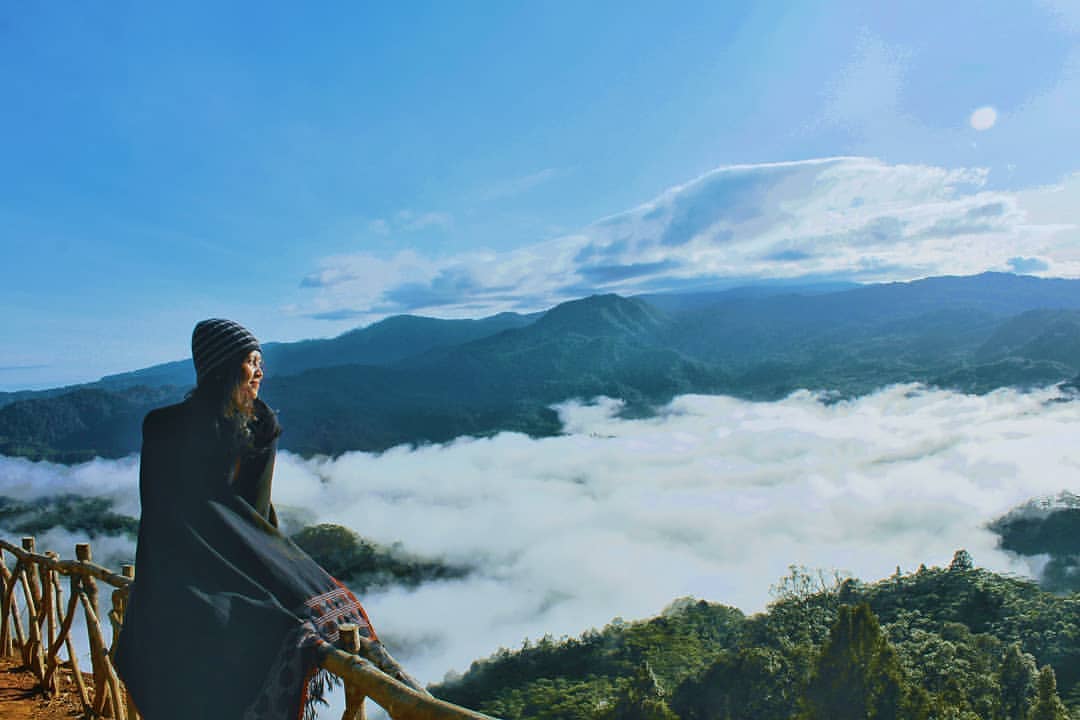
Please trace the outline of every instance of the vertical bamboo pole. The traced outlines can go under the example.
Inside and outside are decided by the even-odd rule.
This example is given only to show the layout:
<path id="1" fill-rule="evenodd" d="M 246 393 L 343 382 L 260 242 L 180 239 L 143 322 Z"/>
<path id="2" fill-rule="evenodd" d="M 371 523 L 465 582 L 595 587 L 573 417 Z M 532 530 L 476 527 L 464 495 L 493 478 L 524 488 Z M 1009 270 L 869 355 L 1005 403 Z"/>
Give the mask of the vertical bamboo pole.
<path id="1" fill-rule="evenodd" d="M 123 589 L 117 588 L 111 593 L 112 608 L 108 614 L 112 630 L 112 640 L 108 652 L 110 660 L 114 662 L 117 640 L 121 631 L 123 623 L 124 609 L 124 599 L 125 593 Z"/>
<path id="2" fill-rule="evenodd" d="M 57 670 L 60 665 L 59 656 L 61 642 L 65 644 L 68 651 L 70 664 L 74 657 L 74 652 L 72 642 L 70 638 L 70 632 L 74 619 L 78 601 L 77 592 L 73 591 L 70 601 L 63 615 L 55 642 L 50 648 L 46 663 L 46 681 L 58 684 L 53 678 L 58 676 Z M 64 600 L 58 577 L 54 583 L 54 603 L 58 609 L 64 607 Z M 71 579 L 73 587 L 77 581 L 77 575 L 73 575 Z M 77 668 L 77 661 L 75 660 L 76 665 L 71 666 Z"/>
<path id="3" fill-rule="evenodd" d="M 7 567 L 3 549 L 0 547 L 0 594 L 0 633 L 0 656 L 7 657 L 13 654 L 13 650 L 11 634 L 11 625 L 12 621 L 10 617 L 11 611 L 8 590 L 13 586 L 14 580 L 11 572 Z"/>
<path id="4" fill-rule="evenodd" d="M 23 659 L 40 682 L 44 680 L 44 660 L 42 652 L 41 630 L 39 619 L 38 604 L 35 600 L 31 581 L 27 578 L 35 569 L 33 563 L 28 563 L 29 567 L 24 564 L 20 569 L 19 580 L 23 589 L 28 611 L 28 638 L 24 646 Z"/>
<path id="5" fill-rule="evenodd" d="M 86 574 L 83 578 L 81 590 L 86 593 L 91 604 L 91 607 L 96 617 L 100 617 L 99 607 L 97 582 L 92 575 Z M 92 551 L 89 543 L 78 543 L 76 546 L 76 559 L 81 562 L 92 562 Z"/>
<path id="6" fill-rule="evenodd" d="M 24 647 L 24 659 L 27 665 L 36 672 L 36 658 L 40 654 L 42 610 L 41 595 L 37 564 L 30 560 L 24 566 L 20 582 L 29 582 L 29 592 L 26 596 L 28 612 L 28 645 Z M 22 549 L 30 553 L 35 553 L 36 542 L 34 536 L 24 536 L 21 540 Z M 28 592 L 24 583 L 24 594 Z"/>
<path id="7" fill-rule="evenodd" d="M 127 711 L 127 720 L 138 720 L 139 714 L 131 695 L 126 688 L 123 688 L 124 698 L 124 706 Z M 130 584 L 123 596 L 123 601 L 120 611 L 120 628 L 123 629 L 124 618 L 127 614 L 127 601 L 129 601 L 132 586 Z M 135 565 L 122 565 L 120 568 L 120 574 L 135 581 Z M 116 647 L 115 643 L 112 648 Z"/>
<path id="8" fill-rule="evenodd" d="M 92 655 L 94 659 L 96 692 L 93 705 L 94 711 L 104 716 L 112 715 L 120 720 L 125 720 L 124 706 L 120 701 L 119 679 L 109 661 L 99 620 L 93 611 L 88 594 L 84 590 L 80 590 L 79 595 L 85 610 Z"/>
<path id="9" fill-rule="evenodd" d="M 93 640 L 94 637 L 100 637 L 101 627 L 98 621 L 99 615 L 98 589 L 96 580 L 90 574 L 83 574 L 78 593 L 84 605 L 86 623 L 91 643 L 91 658 L 95 689 L 92 705 L 95 713 L 103 714 L 108 695 L 107 673 L 103 663 L 105 658 L 103 638 L 101 642 L 102 650 L 99 652 Z M 92 561 L 92 550 L 89 543 L 77 543 L 76 548 L 76 559 L 81 562 L 88 563 Z"/>
<path id="10" fill-rule="evenodd" d="M 47 645 L 50 649 L 56 641 L 57 622 L 60 609 L 56 606 L 53 589 L 58 581 L 58 575 L 54 569 L 47 567 L 41 568 L 43 582 L 42 587 L 43 603 L 47 609 L 47 618 L 48 640 Z M 54 561 L 59 559 L 58 553 L 49 550 L 45 555 Z"/>
<path id="11" fill-rule="evenodd" d="M 70 626 L 73 621 L 77 607 L 80 587 L 82 580 L 78 573 L 72 573 L 70 577 L 70 588 L 71 598 L 69 602 L 68 611 L 65 620 L 68 630 L 65 634 L 65 643 L 69 658 L 70 666 L 79 694 L 85 714 L 89 716 L 92 709 L 92 705 L 87 686 L 80 669 L 76 651 L 70 636 Z M 59 599 L 62 605 L 62 595 Z"/>
<path id="12" fill-rule="evenodd" d="M 38 566 L 35 562 L 31 561 L 27 563 L 27 573 L 33 595 L 34 606 L 38 611 L 38 620 L 39 626 L 43 618 L 41 615 L 42 602 L 41 597 L 41 591 Z M 26 536 L 22 538 L 22 546 L 24 550 L 30 553 L 36 553 L 35 547 L 36 545 L 34 536 Z"/>
<path id="13" fill-rule="evenodd" d="M 119 588 L 112 590 L 112 610 L 109 614 L 109 618 L 112 622 L 112 646 L 109 650 L 109 660 L 116 665 L 117 642 L 124 627 L 124 617 L 127 613 L 127 597 L 131 591 L 131 584 L 125 588 Z M 134 720 L 139 716 L 131 695 L 121 681 L 120 691 L 123 695 L 124 709 L 127 719 Z M 121 565 L 119 573 L 129 580 L 135 580 L 135 565 Z"/>
<path id="14" fill-rule="evenodd" d="M 366 697 L 354 686 L 345 681 L 346 689 L 346 707 L 341 720 L 365 720 L 366 714 L 364 703 Z M 339 643 L 345 651 L 355 655 L 360 651 L 359 628 L 356 624 L 344 623 L 338 626 L 339 634 Z"/>
<path id="15" fill-rule="evenodd" d="M 55 694 L 59 689 L 55 674 L 51 672 L 47 660 L 54 648 L 58 647 L 59 641 L 57 634 L 57 620 L 56 616 L 58 611 L 56 607 L 53 588 L 56 581 L 56 575 L 53 569 L 43 565 L 40 569 L 42 584 L 42 599 L 43 609 L 46 615 L 44 650 L 45 656 L 43 663 L 43 689 L 50 694 Z M 50 551 L 45 555 L 52 559 L 58 559 L 57 553 Z"/>
<path id="16" fill-rule="evenodd" d="M 115 609 L 118 614 L 118 621 L 122 629 L 124 618 L 126 614 L 131 587 L 129 584 L 126 588 L 118 589 L 119 595 L 118 600 L 118 604 Z M 135 566 L 129 564 L 121 565 L 121 575 L 126 578 L 134 580 Z"/>
<path id="17" fill-rule="evenodd" d="M 124 625 L 124 618 L 127 613 L 127 605 L 131 592 L 131 584 L 124 589 L 112 594 L 114 604 L 119 597 L 119 608 L 114 608 L 118 616 L 119 628 L 122 632 Z M 123 693 L 124 709 L 128 720 L 138 720 L 138 711 L 135 707 L 135 702 L 125 686 L 119 690 Z M 129 580 L 135 580 L 135 565 L 121 565 L 119 573 Z M 116 657 L 117 637 L 112 637 L 111 657 Z"/>
<path id="18" fill-rule="evenodd" d="M 11 640 L 9 629 L 13 625 L 15 641 L 20 653 L 25 653 L 25 640 L 15 591 L 18 584 L 18 579 L 22 565 L 22 561 L 17 559 L 14 569 L 9 573 L 4 569 L 8 577 L 7 587 L 3 599 L 3 605 L 6 610 L 6 617 L 10 617 L 11 626 L 5 621 L 3 631 L 9 644 Z"/>

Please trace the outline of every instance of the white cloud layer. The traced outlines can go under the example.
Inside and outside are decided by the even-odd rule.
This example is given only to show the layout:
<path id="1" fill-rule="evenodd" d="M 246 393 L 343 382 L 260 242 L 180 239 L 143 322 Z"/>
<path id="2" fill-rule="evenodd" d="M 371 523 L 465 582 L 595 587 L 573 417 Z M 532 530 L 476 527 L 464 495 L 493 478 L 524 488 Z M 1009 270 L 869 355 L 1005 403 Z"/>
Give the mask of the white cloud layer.
<path id="1" fill-rule="evenodd" d="M 1010 258 L 1030 258 L 1048 276 L 1080 276 L 1080 268 L 1069 235 L 1077 229 L 1074 221 L 1064 216 L 1031 221 L 1026 202 L 1042 205 L 1042 188 L 1020 193 L 986 190 L 986 170 L 891 164 L 869 158 L 845 157 L 810 161 L 723 167 L 668 191 L 638 208 L 601 220 L 572 235 L 503 252 L 476 251 L 441 257 L 408 250 L 386 258 L 365 253 L 328 257 L 303 281 L 311 300 L 289 311 L 330 319 L 379 317 L 398 312 L 428 312 L 444 316 L 473 316 L 507 310 L 533 311 L 594 292 L 637 293 L 764 278 L 840 278 L 864 281 L 905 280 L 940 274 L 971 274 L 989 270 L 1010 270 Z M 1080 200 L 1070 187 L 1070 204 Z"/>
<path id="2" fill-rule="evenodd" d="M 630 619 L 653 615 L 676 597 L 691 595 L 757 612 L 769 601 L 768 589 L 794 564 L 846 571 L 868 581 L 925 564 L 947 564 L 956 548 L 967 547 L 979 565 L 1000 571 L 1027 573 L 1031 568 L 996 549 L 996 538 L 983 524 L 1031 497 L 1077 490 L 1078 457 L 1072 450 L 1080 420 L 1080 402 L 1053 402 L 1056 390 L 1022 394 L 1007 389 L 976 397 L 901 385 L 857 400 L 828 405 L 803 392 L 776 403 L 755 403 L 723 397 L 683 396 L 654 419 L 618 420 L 616 401 L 561 406 L 566 435 L 539 440 L 511 434 L 414 449 L 396 448 L 379 455 L 351 453 L 333 460 L 280 455 L 274 493 L 278 506 L 302 509 L 311 521 L 340 523 L 382 543 L 402 542 L 407 550 L 476 567 L 469 578 L 383 592 L 363 598 L 379 631 L 398 655 L 425 681 L 437 680 L 502 646 L 517 647 L 525 636 L 576 634 L 620 616 Z M 0 494 L 25 498 L 65 491 L 117 499 L 121 511 L 135 513 L 135 459 L 95 462 L 73 468 L 0 459 Z M 63 533 L 39 539 L 39 547 L 69 554 L 76 537 Z M 100 547 L 99 557 L 131 551 Z"/>

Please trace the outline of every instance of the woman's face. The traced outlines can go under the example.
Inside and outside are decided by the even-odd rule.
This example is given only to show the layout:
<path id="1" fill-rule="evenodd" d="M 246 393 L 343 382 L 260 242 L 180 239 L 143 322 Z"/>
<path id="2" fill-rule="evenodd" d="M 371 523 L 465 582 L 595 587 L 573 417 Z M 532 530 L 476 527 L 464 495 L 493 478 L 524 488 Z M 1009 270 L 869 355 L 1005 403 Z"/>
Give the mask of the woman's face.
<path id="1" fill-rule="evenodd" d="M 260 384 L 263 377 L 263 370 L 262 357 L 260 351 L 254 350 L 245 357 L 242 363 L 241 381 L 238 390 L 244 399 L 252 402 L 257 397 Z"/>

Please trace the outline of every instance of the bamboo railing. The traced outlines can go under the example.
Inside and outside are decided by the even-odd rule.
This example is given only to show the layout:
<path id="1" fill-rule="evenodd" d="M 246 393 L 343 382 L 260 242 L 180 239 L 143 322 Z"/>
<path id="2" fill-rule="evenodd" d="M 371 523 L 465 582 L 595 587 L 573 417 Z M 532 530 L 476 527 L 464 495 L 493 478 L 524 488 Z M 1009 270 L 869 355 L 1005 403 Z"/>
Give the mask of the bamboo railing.
<path id="1" fill-rule="evenodd" d="M 0 539 L 0 657 L 19 655 L 23 663 L 37 679 L 42 692 L 49 696 L 72 690 L 61 686 L 60 668 L 69 669 L 86 718 L 141 719 L 116 672 L 111 652 L 122 625 L 129 587 L 134 580 L 134 565 L 123 565 L 119 575 L 93 562 L 89 543 L 76 544 L 76 560 L 61 561 L 56 552 L 36 553 L 34 537 L 23 537 L 21 547 Z M 386 711 L 393 720 L 492 720 L 487 716 L 434 698 L 407 675 L 380 646 L 360 637 L 356 625 L 342 625 L 339 629 L 341 648 L 329 648 L 322 657 L 321 666 L 344 681 L 347 705 L 341 720 L 364 720 L 364 698 L 369 697 Z M 71 633 L 80 605 L 89 641 L 92 677 L 88 680 L 81 671 Z M 106 615 L 111 625 L 111 642 L 106 644 L 101 619 L 98 580 L 111 587 L 111 606 Z M 68 577 L 68 596 L 66 604 L 60 576 Z M 8 569 L 5 551 L 15 558 L 15 567 Z M 61 650 L 66 651 L 67 660 L 60 660 Z M 20 602 L 26 616 L 25 627 Z"/>

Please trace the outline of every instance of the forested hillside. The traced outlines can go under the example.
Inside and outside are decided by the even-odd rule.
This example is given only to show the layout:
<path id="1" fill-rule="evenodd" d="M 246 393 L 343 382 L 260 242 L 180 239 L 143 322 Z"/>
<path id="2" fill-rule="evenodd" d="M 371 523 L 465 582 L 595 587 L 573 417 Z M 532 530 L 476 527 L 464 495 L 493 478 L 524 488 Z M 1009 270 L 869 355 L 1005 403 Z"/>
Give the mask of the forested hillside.
<path id="1" fill-rule="evenodd" d="M 501 717 L 595 720 L 619 718 L 683 718 L 687 720 L 889 718 L 985 720 L 1047 718 L 1064 719 L 1062 702 L 1080 712 L 1080 593 L 1051 594 L 1028 581 L 978 569 L 966 551 L 959 550 L 948 567 L 921 567 L 872 583 L 795 568 L 772 588 L 773 601 L 765 612 L 749 615 L 726 605 L 689 598 L 677 599 L 656 618 L 628 622 L 618 617 L 607 626 L 573 638 L 544 638 L 475 662 L 465 674 L 432 688 L 439 697 Z M 379 545 L 337 524 L 299 527 L 286 509 L 293 540 L 356 592 L 461 580 L 477 570 L 407 553 L 400 545 Z M 43 533 L 55 527 L 96 538 L 122 535 L 134 541 L 138 520 L 116 512 L 108 499 L 56 494 L 29 501 L 0 496 L 0 532 L 10 536 Z M 1074 496 L 1064 492 L 1060 497 L 1032 500 L 994 522 L 1005 547 L 1021 552 L 1055 552 L 1067 558 L 1074 549 Z"/>
<path id="2" fill-rule="evenodd" d="M 958 551 L 949 568 L 921 568 L 869 585 L 854 579 L 828 578 L 796 568 L 774 588 L 774 601 L 765 612 L 747 617 L 735 608 L 692 599 L 677 600 L 657 618 L 630 623 L 620 620 L 576 638 L 546 639 L 475 662 L 466 674 L 433 688 L 436 695 L 501 717 L 588 720 L 615 718 L 722 720 L 921 718 L 1004 719 L 1063 718 L 1062 697 L 1080 711 L 1080 595 L 1054 596 L 1025 581 L 975 569 L 966 551 Z"/>
<path id="3" fill-rule="evenodd" d="M 1055 592 L 1080 592 L 1080 496 L 1064 491 L 1055 497 L 1032 499 L 989 524 L 989 528 L 1000 536 L 1000 547 L 1023 556 L 1046 558 L 1039 582 L 1045 589 Z"/>

